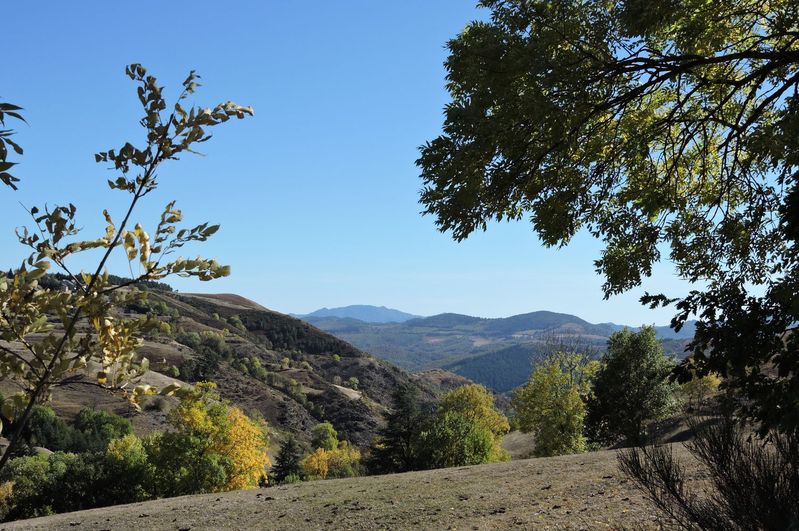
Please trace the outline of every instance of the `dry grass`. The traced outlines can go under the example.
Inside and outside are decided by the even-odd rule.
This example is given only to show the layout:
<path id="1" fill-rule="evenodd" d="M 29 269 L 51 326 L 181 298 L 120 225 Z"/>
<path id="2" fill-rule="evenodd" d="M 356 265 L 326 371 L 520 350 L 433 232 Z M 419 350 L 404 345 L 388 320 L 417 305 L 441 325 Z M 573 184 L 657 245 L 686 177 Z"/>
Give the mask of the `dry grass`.
<path id="1" fill-rule="evenodd" d="M 618 472 L 614 450 L 586 454 L 383 476 L 322 481 L 257 490 L 193 496 L 59 515 L 9 524 L 4 529 L 185 529 L 428 529 L 608 529 L 631 528 L 658 529 L 671 527 Z M 676 448 L 677 455 L 688 459 L 682 446 Z"/>

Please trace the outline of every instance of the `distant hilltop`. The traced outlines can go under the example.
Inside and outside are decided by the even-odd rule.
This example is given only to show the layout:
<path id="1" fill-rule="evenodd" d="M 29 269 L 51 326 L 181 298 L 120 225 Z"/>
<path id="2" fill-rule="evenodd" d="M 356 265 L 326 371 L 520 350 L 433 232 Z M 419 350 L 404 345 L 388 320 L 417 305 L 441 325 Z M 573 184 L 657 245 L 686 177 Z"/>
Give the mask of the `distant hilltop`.
<path id="1" fill-rule="evenodd" d="M 363 305 L 351 305 L 349 306 L 334 308 L 322 308 L 311 313 L 303 315 L 296 315 L 296 317 L 303 318 L 309 317 L 313 318 L 330 317 L 356 319 L 363 322 L 370 323 L 399 323 L 423 317 L 383 306 Z"/>
<path id="2" fill-rule="evenodd" d="M 407 313 L 376 306 L 350 306 L 346 308 L 324 309 L 299 318 L 361 349 L 410 371 L 422 371 L 441 368 L 485 385 L 500 393 L 509 391 L 525 382 L 535 361 L 557 342 L 573 343 L 598 355 L 606 346 L 609 337 L 626 326 L 613 323 L 594 324 L 573 315 L 546 311 L 538 311 L 502 318 L 485 318 L 452 313 L 417 318 Z M 686 347 L 695 333 L 695 321 L 688 321 L 678 333 L 666 326 L 656 326 L 655 330 L 667 354 L 680 358 L 686 355 Z M 635 331 L 639 326 L 627 326 Z"/>

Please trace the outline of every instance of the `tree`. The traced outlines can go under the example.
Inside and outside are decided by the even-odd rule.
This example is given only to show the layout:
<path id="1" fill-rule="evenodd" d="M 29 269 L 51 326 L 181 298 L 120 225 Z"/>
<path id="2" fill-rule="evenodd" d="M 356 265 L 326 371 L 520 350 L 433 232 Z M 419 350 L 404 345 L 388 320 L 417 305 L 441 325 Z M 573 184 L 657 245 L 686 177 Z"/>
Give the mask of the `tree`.
<path id="1" fill-rule="evenodd" d="M 306 476 L 312 479 L 326 479 L 329 471 L 329 464 L 330 460 L 329 455 L 329 451 L 322 448 L 316 448 L 313 452 L 305 457 L 302 462 L 303 470 Z"/>
<path id="2" fill-rule="evenodd" d="M 482 424 L 461 413 L 453 411 L 440 412 L 431 418 L 419 435 L 419 448 L 418 452 L 421 468 L 431 469 L 481 464 L 490 462 L 495 453 L 495 441 L 493 433 Z"/>
<path id="3" fill-rule="evenodd" d="M 304 452 L 300 444 L 293 435 L 289 435 L 282 445 L 278 454 L 275 459 L 275 464 L 271 470 L 271 477 L 274 483 L 282 483 L 292 476 L 302 480 L 303 474 L 303 469 L 301 464 Z"/>
<path id="4" fill-rule="evenodd" d="M 217 492 L 258 487 L 269 461 L 267 453 L 268 442 L 265 433 L 265 427 L 258 425 L 244 414 L 240 409 L 220 400 L 213 383 L 201 383 L 196 385 L 171 414 L 170 421 L 175 431 L 154 435 L 145 440 L 145 447 L 155 475 L 153 490 L 157 496 L 173 496 L 203 492 Z"/>
<path id="5" fill-rule="evenodd" d="M 793 2 L 671 0 L 667 2 L 617 1 L 481 0 L 480 5 L 490 10 L 490 20 L 474 22 L 448 44 L 447 87 L 453 100 L 447 105 L 442 135 L 423 146 L 418 162 L 424 182 L 421 198 L 425 213 L 435 216 L 438 227 L 459 241 L 496 220 L 529 218 L 538 237 L 547 246 L 566 245 L 579 230 L 604 240 L 605 248 L 595 262 L 607 297 L 639 285 L 665 251 L 683 278 L 700 286 L 681 299 L 649 293 L 641 301 L 649 305 L 676 305 L 675 330 L 694 315 L 699 319 L 691 350 L 701 373 L 718 372 L 726 387 L 751 399 L 740 402 L 741 412 L 759 421 L 764 431 L 773 425 L 790 432 L 799 426 L 799 334 L 788 333 L 799 319 L 799 130 L 799 46 L 795 31 L 799 16 Z"/>
<path id="6" fill-rule="evenodd" d="M 510 429 L 507 417 L 495 407 L 493 395 L 483 386 L 478 384 L 469 384 L 458 387 L 444 394 L 439 404 L 438 415 L 444 415 L 451 412 L 460 414 L 468 420 L 489 431 L 492 435 L 493 442 L 491 455 L 488 461 L 495 462 L 509 460 L 510 456 L 501 446 L 503 437 Z"/>
<path id="7" fill-rule="evenodd" d="M 590 382 L 597 369 L 597 362 L 587 360 L 582 354 L 558 352 L 537 364 L 527 383 L 513 392 L 512 403 L 520 430 L 526 433 L 534 433 L 535 456 L 549 456 L 578 453 L 586 451 L 586 442 L 583 432 L 583 422 L 586 412 L 585 400 L 590 393 Z"/>
<path id="8" fill-rule="evenodd" d="M 114 177 L 107 182 L 110 188 L 130 195 L 130 200 L 118 223 L 105 209 L 106 230 L 98 239 L 78 240 L 80 230 L 74 205 L 29 209 L 35 228 L 18 230 L 19 242 L 31 248 L 31 254 L 10 277 L 0 277 L 0 359 L 0 378 L 15 381 L 23 391 L 5 401 L 3 414 L 13 422 L 9 448 L 0 459 L 0 472 L 13 453 L 35 404 L 46 399 L 50 389 L 70 373 L 86 369 L 92 360 L 102 367 L 94 376 L 98 385 L 114 389 L 123 389 L 149 369 L 148 361 L 135 355 L 142 334 L 158 320 L 113 317 L 111 307 L 144 297 L 138 292 L 121 288 L 174 275 L 210 280 L 229 274 L 229 267 L 201 258 L 167 260 L 187 243 L 207 240 L 219 227 L 205 223 L 190 229 L 177 229 L 183 215 L 173 201 L 167 204 L 151 237 L 140 222 L 133 225 L 132 215 L 139 202 L 158 187 L 162 163 L 193 151 L 196 143 L 209 140 L 208 129 L 234 118 L 252 114 L 252 109 L 227 101 L 211 109 L 183 108 L 182 104 L 198 87 L 198 76 L 192 71 L 184 82 L 176 103 L 169 111 L 157 81 L 139 64 L 126 67 L 126 74 L 138 85 L 137 92 L 145 114 L 140 121 L 146 132 L 143 148 L 128 142 L 121 147 L 96 154 L 95 161 L 112 166 Z M 139 274 L 123 284 L 112 284 L 106 266 L 114 249 L 120 249 Z M 38 282 L 52 266 L 60 268 L 70 278 L 70 290 L 40 288 Z M 99 252 L 100 258 L 93 272 L 73 271 L 70 259 L 86 251 Z M 1 172 L 10 167 L 5 160 L 8 145 L 20 153 L 6 131 L 0 132 Z M 157 391 L 148 385 L 133 385 L 127 393 L 135 406 L 144 395 Z M 7 115 L 19 118 L 16 106 L 0 108 Z M 4 183 L 14 188 L 15 178 L 0 173 Z M 165 394 L 174 393 L 176 385 L 160 390 Z M 48 315 L 60 322 L 57 328 L 49 322 Z"/>
<path id="9" fill-rule="evenodd" d="M 416 469 L 418 465 L 418 433 L 424 417 L 419 404 L 419 388 L 409 382 L 399 384 L 393 393 L 393 409 L 388 413 L 385 427 L 380 430 L 379 435 L 373 443 L 371 449 L 368 467 L 373 473 L 387 473 L 402 472 Z"/>
<path id="10" fill-rule="evenodd" d="M 674 366 L 674 361 L 665 356 L 654 327 L 643 327 L 638 333 L 626 329 L 615 333 L 608 339 L 608 349 L 602 360 L 602 365 L 594 378 L 593 395 L 588 404 L 587 431 L 595 441 L 609 444 L 622 439 L 631 444 L 642 444 L 646 440 L 648 423 L 665 417 L 674 410 L 675 403 L 673 394 L 677 386 L 667 379 Z"/>
<path id="11" fill-rule="evenodd" d="M 338 446 L 338 435 L 335 429 L 331 423 L 326 421 L 316 425 L 312 430 L 312 439 L 311 443 L 313 448 L 321 448 L 328 451 L 335 450 Z"/>

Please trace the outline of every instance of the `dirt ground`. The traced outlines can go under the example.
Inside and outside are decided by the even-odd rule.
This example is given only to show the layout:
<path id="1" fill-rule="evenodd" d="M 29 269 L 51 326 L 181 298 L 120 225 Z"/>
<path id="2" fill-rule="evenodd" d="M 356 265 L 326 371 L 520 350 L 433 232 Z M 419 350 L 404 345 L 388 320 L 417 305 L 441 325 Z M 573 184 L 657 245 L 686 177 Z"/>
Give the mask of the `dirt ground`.
<path id="1" fill-rule="evenodd" d="M 256 490 L 182 497 L 52 516 L 2 525 L 0 529 L 52 529 L 91 530 L 155 529 L 178 530 L 219 529 L 457 529 L 478 530 L 501 529 L 661 529 L 670 527 L 631 484 L 616 469 L 616 451 L 601 451 L 578 455 L 513 461 L 505 463 L 380 476 L 321 481 Z M 684 449 L 676 444 L 675 451 L 679 458 L 689 459 Z"/>

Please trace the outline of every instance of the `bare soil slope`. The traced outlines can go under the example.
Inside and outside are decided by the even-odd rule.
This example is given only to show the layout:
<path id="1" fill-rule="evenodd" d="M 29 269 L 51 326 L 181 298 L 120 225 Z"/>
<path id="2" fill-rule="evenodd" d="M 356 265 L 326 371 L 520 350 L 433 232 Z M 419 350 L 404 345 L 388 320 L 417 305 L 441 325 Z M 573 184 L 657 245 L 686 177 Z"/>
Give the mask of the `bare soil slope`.
<path id="1" fill-rule="evenodd" d="M 671 527 L 617 471 L 615 451 L 601 451 L 588 454 L 507 462 L 496 464 L 350 479 L 321 481 L 256 490 L 184 497 L 59 515 L 7 524 L 2 529 L 164 529 L 171 530 L 224 529 L 520 529 L 610 529 L 627 528 L 662 529 Z M 685 450 L 680 446 L 674 446 L 678 457 L 688 459 Z M 697 470 L 692 480 L 697 481 L 701 472 Z"/>

